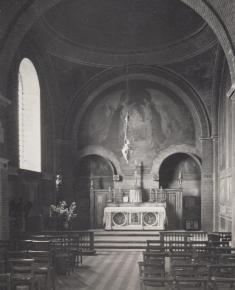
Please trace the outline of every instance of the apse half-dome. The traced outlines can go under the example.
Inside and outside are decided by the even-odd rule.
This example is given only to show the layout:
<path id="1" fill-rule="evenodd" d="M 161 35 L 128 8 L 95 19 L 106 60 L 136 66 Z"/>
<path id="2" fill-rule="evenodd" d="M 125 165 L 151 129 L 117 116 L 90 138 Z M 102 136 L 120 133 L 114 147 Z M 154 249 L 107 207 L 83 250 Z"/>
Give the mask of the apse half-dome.
<path id="1" fill-rule="evenodd" d="M 200 16 L 187 6 L 178 0 L 147 0 L 133 0 L 129 1 L 123 0 L 70 0 L 68 1 L 63 1 L 51 9 L 44 17 L 44 23 L 59 36 L 65 40 L 69 41 L 78 46 L 97 51 L 110 52 L 116 54 L 137 53 L 163 49 L 189 39 L 196 34 L 201 33 L 207 26 Z"/>

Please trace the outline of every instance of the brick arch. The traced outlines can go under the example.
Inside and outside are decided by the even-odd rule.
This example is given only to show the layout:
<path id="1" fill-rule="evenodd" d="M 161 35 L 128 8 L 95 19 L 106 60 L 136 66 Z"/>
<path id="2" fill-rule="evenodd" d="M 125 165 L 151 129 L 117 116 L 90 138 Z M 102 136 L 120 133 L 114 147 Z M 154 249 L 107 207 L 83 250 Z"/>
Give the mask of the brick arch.
<path id="1" fill-rule="evenodd" d="M 120 164 L 114 153 L 101 146 L 95 145 L 89 145 L 77 152 L 77 158 L 78 162 L 84 157 L 91 155 L 97 155 L 103 157 L 110 165 L 115 176 L 117 174 L 122 175 Z"/>
<path id="2" fill-rule="evenodd" d="M 22 8 L 9 26 L 11 29 L 7 30 L 6 34 L 3 40 L 3 46 L 1 50 L 1 55 L 0 62 L 2 66 L 2 70 L 5 72 L 0 80 L 1 82 L 1 92 L 2 94 L 6 93 L 6 82 L 8 73 L 13 59 L 16 51 L 19 46 L 25 35 L 36 21 L 50 9 L 54 6 L 60 3 L 63 0 L 36 0 L 32 1 L 27 1 L 23 8 Z M 203 18 L 208 24 L 214 32 L 218 39 L 223 49 L 227 59 L 229 65 L 231 78 L 233 86 L 235 88 L 235 58 L 233 44 L 232 45 L 231 37 L 226 29 L 225 25 L 215 9 L 209 4 L 209 1 L 203 0 L 179 0 L 191 8 Z"/>
<path id="3" fill-rule="evenodd" d="M 181 144 L 179 145 L 172 145 L 167 148 L 166 149 L 161 151 L 158 155 L 153 161 L 153 163 L 151 173 L 152 175 L 156 175 L 159 176 L 159 171 L 162 164 L 168 157 L 174 154 L 180 153 L 184 153 L 188 155 L 194 159 L 194 160 L 199 166 L 201 169 L 200 155 L 201 155 L 199 151 L 193 146 L 192 146 L 185 144 Z"/>

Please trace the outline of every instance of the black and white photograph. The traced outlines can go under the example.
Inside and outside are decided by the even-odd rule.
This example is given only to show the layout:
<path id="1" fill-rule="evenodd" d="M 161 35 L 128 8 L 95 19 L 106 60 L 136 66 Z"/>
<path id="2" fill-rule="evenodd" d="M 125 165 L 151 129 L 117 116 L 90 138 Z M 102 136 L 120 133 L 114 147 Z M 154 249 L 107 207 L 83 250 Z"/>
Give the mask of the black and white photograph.
<path id="1" fill-rule="evenodd" d="M 0 290 L 235 290 L 235 0 L 0 0 Z"/>

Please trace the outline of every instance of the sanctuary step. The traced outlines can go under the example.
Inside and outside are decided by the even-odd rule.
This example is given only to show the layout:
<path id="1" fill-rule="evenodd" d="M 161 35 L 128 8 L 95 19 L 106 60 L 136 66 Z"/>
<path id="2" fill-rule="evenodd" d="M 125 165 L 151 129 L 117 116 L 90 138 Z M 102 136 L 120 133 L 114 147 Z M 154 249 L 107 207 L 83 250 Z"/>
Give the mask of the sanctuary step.
<path id="1" fill-rule="evenodd" d="M 156 240 L 160 239 L 159 231 L 112 231 L 98 230 L 94 230 L 94 246 L 96 251 L 103 250 L 143 250 L 146 246 L 146 240 Z"/>

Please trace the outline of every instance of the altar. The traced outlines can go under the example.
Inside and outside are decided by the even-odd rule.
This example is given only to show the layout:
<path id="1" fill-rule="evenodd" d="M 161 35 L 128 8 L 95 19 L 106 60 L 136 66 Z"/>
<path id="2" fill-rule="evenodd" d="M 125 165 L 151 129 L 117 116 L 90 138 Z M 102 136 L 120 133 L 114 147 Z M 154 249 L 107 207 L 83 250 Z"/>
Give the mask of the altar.
<path id="1" fill-rule="evenodd" d="M 104 210 L 104 216 L 103 220 L 106 230 L 165 230 L 166 216 L 165 203 L 141 203 L 139 204 L 134 204 L 132 205 L 128 204 L 121 206 L 116 206 L 106 207 Z"/>

